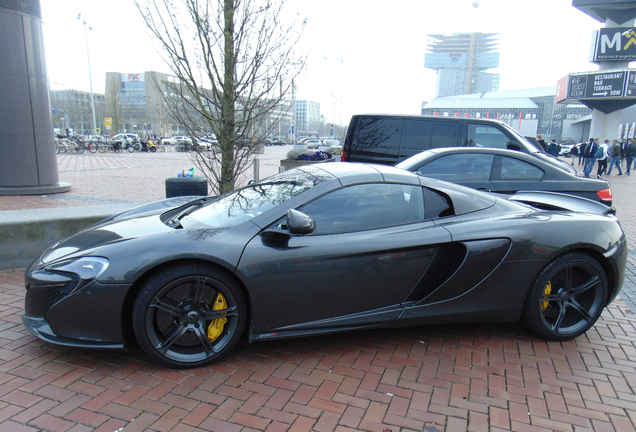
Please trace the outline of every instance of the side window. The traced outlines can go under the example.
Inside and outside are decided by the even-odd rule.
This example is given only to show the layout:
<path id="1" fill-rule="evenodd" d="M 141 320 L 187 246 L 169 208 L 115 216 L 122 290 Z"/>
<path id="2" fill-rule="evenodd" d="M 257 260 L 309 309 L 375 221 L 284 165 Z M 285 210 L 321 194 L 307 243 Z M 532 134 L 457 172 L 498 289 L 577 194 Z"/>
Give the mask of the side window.
<path id="1" fill-rule="evenodd" d="M 489 181 L 493 165 L 494 155 L 482 154 L 455 154 L 441 157 L 436 159 L 417 169 L 416 172 L 424 176 L 442 180 L 454 182 L 463 181 Z"/>
<path id="2" fill-rule="evenodd" d="M 431 141 L 431 148 L 436 148 L 453 147 L 457 145 L 460 125 L 456 123 L 440 122 L 434 122 Z"/>
<path id="3" fill-rule="evenodd" d="M 363 184 L 344 188 L 321 197 L 307 204 L 299 210 L 315 218 L 316 225 L 316 231 L 315 235 L 341 233 L 375 229 L 417 222 L 425 219 L 423 194 L 420 186 L 393 184 Z"/>
<path id="4" fill-rule="evenodd" d="M 428 150 L 431 146 L 432 122 L 427 120 L 419 120 L 408 119 L 404 120 L 401 144 L 402 148 L 409 148 L 421 150 Z"/>
<path id="5" fill-rule="evenodd" d="M 373 117 L 368 119 L 364 117 L 358 120 L 352 146 L 355 149 L 362 149 L 378 147 L 393 147 L 398 150 L 400 143 L 400 132 L 402 124 L 402 119 L 380 118 Z"/>
<path id="6" fill-rule="evenodd" d="M 504 134 L 501 130 L 491 126 L 478 124 L 468 124 L 467 133 L 467 146 L 506 149 L 508 142 L 512 140 Z"/>
<path id="7" fill-rule="evenodd" d="M 501 170 L 501 180 L 538 180 L 542 179 L 544 175 L 544 171 L 537 167 L 524 161 L 508 157 L 502 157 Z"/>

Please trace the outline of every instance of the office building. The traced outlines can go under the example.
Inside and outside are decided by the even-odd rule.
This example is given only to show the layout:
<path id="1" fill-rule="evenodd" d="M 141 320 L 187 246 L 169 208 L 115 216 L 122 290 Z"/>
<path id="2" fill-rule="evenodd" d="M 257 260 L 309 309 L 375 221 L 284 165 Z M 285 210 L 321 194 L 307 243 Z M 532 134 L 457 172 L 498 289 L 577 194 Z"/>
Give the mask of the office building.
<path id="1" fill-rule="evenodd" d="M 486 73 L 486 70 L 498 67 L 499 63 L 499 53 L 495 51 L 498 43 L 498 34 L 474 33 L 455 33 L 451 35 L 431 34 L 427 46 L 428 51 L 425 55 L 425 68 L 437 70 L 436 90 L 435 97 L 443 97 L 494 91 L 499 90 L 499 74 Z"/>
<path id="2" fill-rule="evenodd" d="M 318 136 L 321 122 L 320 109 L 320 103 L 307 100 L 294 100 L 295 124 L 295 132 L 296 136 Z"/>
<path id="3" fill-rule="evenodd" d="M 51 90 L 50 94 L 52 121 L 55 133 L 65 133 L 87 135 L 92 134 L 92 117 L 90 97 L 90 92 L 69 89 L 67 90 Z M 99 135 L 103 130 L 103 120 L 105 109 L 105 102 L 104 95 L 93 93 L 93 97 L 95 109 L 96 126 L 96 131 Z"/>
<path id="4" fill-rule="evenodd" d="M 422 104 L 421 114 L 457 117 L 486 118 L 503 121 L 523 135 L 532 136 L 541 135 L 548 140 L 554 139 L 558 141 L 571 140 L 579 142 L 587 140 L 589 134 L 591 110 L 587 107 L 579 103 L 569 104 L 559 104 L 555 103 L 556 86 L 538 88 L 464 95 L 434 99 Z"/>

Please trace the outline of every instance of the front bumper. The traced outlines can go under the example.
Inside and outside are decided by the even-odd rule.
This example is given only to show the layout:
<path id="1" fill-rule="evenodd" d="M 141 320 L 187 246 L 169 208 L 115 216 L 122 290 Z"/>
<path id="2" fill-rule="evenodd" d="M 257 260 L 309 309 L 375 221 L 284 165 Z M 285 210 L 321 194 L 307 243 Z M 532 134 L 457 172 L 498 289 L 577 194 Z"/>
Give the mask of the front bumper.
<path id="1" fill-rule="evenodd" d="M 54 333 L 48 323 L 42 318 L 33 318 L 23 314 L 22 319 L 23 323 L 29 332 L 30 332 L 35 336 L 47 342 L 64 346 L 77 348 L 125 350 L 125 346 L 124 343 L 115 343 L 81 340 L 68 338 L 59 336 Z"/>

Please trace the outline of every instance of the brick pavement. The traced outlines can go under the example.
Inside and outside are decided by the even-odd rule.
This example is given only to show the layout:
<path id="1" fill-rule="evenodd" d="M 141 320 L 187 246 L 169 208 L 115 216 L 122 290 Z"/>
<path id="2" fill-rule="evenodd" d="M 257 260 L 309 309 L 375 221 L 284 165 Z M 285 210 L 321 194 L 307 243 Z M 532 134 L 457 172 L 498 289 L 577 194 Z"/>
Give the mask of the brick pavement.
<path id="1" fill-rule="evenodd" d="M 227 358 L 211 367 L 181 371 L 160 368 L 135 349 L 127 353 L 70 349 L 48 344 L 30 336 L 21 324 L 24 290 L 22 269 L 0 271 L 0 431 L 142 431 L 354 431 L 549 431 L 632 431 L 636 422 L 636 319 L 624 301 L 618 299 L 587 334 L 569 342 L 548 342 L 536 338 L 517 325 L 456 325 L 350 332 L 334 335 L 241 345 Z M 90 170 L 90 178 L 67 194 L 80 198 L 23 197 L 24 208 L 46 207 L 50 202 L 92 205 L 103 199 L 138 201 L 137 191 L 105 185 L 113 162 L 85 159 L 84 163 L 104 164 Z M 629 238 L 634 239 L 633 180 L 625 176 L 611 179 L 619 215 Z M 151 167 L 154 160 L 134 154 L 117 170 L 118 176 L 127 161 L 130 171 L 146 175 L 154 169 L 174 170 L 174 164 L 166 168 Z M 60 180 L 68 181 L 79 162 L 60 157 Z M 84 188 L 118 189 L 120 194 L 89 196 Z M 634 287 L 636 256 L 631 256 L 626 286 Z M 0 209 L 7 202 L 0 196 Z"/>

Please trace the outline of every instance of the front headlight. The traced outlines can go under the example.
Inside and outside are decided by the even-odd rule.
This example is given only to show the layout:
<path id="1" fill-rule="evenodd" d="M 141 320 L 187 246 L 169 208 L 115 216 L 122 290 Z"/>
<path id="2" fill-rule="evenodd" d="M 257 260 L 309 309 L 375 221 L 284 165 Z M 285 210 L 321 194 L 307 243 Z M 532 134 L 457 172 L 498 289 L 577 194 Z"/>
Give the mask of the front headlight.
<path id="1" fill-rule="evenodd" d="M 100 257 L 80 257 L 82 258 L 71 259 L 67 260 L 47 266 L 46 269 L 50 271 L 55 271 L 68 272 L 76 274 L 84 281 L 96 278 L 108 268 L 109 262 L 106 258 Z"/>

